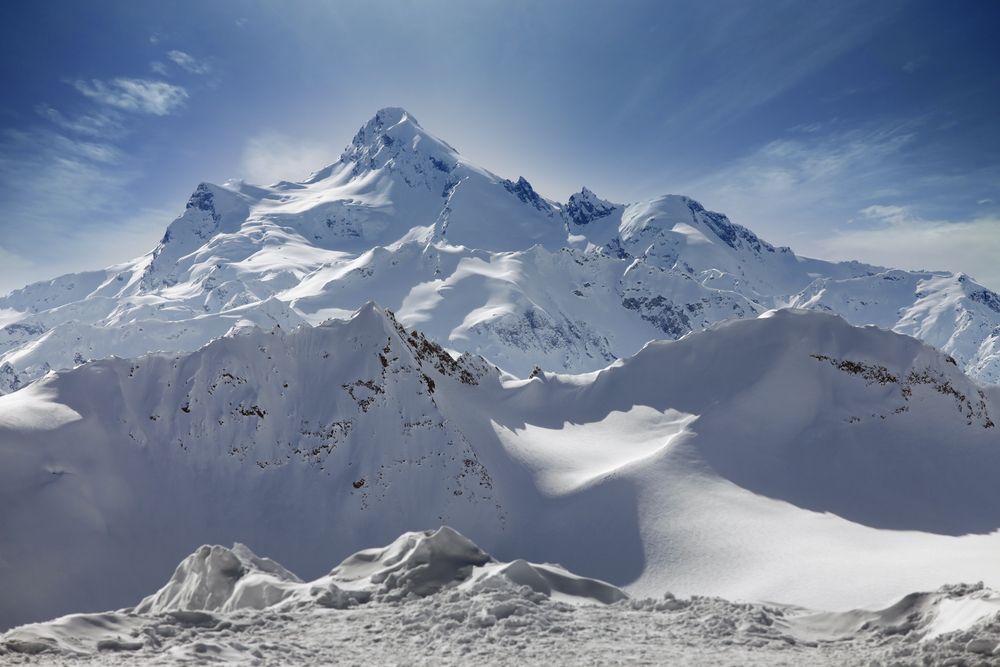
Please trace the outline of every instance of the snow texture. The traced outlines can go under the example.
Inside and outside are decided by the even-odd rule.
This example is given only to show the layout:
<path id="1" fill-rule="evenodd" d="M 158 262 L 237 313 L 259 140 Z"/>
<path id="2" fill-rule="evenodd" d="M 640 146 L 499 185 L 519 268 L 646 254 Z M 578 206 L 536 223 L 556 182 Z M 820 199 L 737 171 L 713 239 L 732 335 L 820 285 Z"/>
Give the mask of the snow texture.
<path id="1" fill-rule="evenodd" d="M 947 586 L 932 593 L 910 594 L 887 609 L 819 612 L 776 604 L 743 604 L 710 597 L 632 599 L 610 584 L 574 575 L 557 566 L 523 562 L 499 563 L 453 529 L 444 528 L 403 535 L 387 547 L 359 552 L 317 581 L 303 582 L 275 562 L 256 556 L 245 547 L 202 546 L 182 562 L 166 585 L 134 608 L 96 614 L 75 614 L 44 623 L 21 626 L 0 636 L 0 657 L 10 664 L 179 664 L 213 662 L 248 664 L 358 663 L 457 664 L 594 664 L 623 663 L 872 665 L 877 664 L 986 664 L 1000 653 L 1000 595 L 982 586 Z"/>

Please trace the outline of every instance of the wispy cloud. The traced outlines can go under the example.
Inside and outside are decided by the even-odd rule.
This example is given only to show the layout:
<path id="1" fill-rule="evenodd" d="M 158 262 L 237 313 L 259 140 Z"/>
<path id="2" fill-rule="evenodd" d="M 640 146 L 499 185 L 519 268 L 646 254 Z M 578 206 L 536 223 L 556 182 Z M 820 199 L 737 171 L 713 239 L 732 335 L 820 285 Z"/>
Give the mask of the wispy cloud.
<path id="1" fill-rule="evenodd" d="M 281 180 L 293 180 L 302 178 L 336 159 L 324 145 L 308 141 L 298 140 L 276 132 L 264 132 L 250 139 L 244 147 L 241 163 L 242 177 L 251 182 L 268 184 Z"/>
<path id="2" fill-rule="evenodd" d="M 128 210 L 137 203 L 131 198 L 129 188 L 138 176 L 132 160 L 116 146 L 103 142 L 74 139 L 53 128 L 38 127 L 27 130 L 7 130 L 0 133 L 0 249 L 0 294 L 36 279 L 109 264 L 142 253 L 151 247 L 170 215 L 158 211 L 155 221 L 152 216 L 138 216 Z"/>
<path id="3" fill-rule="evenodd" d="M 737 220 L 776 241 L 786 243 L 828 232 L 833 220 L 846 221 L 857 210 L 846 206 L 847 194 L 855 202 L 898 194 L 891 191 L 900 152 L 915 140 L 918 124 L 913 122 L 837 131 L 795 133 L 788 137 L 766 143 L 728 166 L 703 177 L 680 185 L 679 191 L 692 194 L 708 206 L 732 213 Z"/>
<path id="4" fill-rule="evenodd" d="M 167 53 L 168 58 L 176 64 L 188 72 L 201 75 L 209 73 L 211 69 L 207 63 L 199 60 L 187 53 L 179 50 L 172 50 Z"/>
<path id="5" fill-rule="evenodd" d="M 1000 256 L 1000 217 L 981 217 L 962 221 L 940 220 L 925 220 L 914 214 L 906 205 L 873 205 L 860 210 L 863 225 L 837 231 L 821 242 L 826 254 L 833 259 L 856 259 L 903 268 L 961 271 L 967 273 L 993 289 L 1000 290 L 1000 266 L 995 259 Z"/>
<path id="6" fill-rule="evenodd" d="M 73 116 L 69 116 L 44 103 L 36 106 L 36 112 L 42 117 L 50 121 L 63 130 L 88 136 L 108 138 L 120 136 L 124 131 L 124 127 L 121 116 L 113 110 L 105 110 L 85 113 Z"/>
<path id="7" fill-rule="evenodd" d="M 138 120 L 133 114 L 164 116 L 176 111 L 189 97 L 185 88 L 158 80 L 119 77 L 106 80 L 99 79 L 70 81 L 71 85 L 89 100 L 81 110 L 70 113 L 42 103 L 34 107 L 40 122 L 0 131 L 0 293 L 51 275 L 104 265 L 144 252 L 152 246 L 170 215 L 163 211 L 138 210 L 133 186 L 141 176 L 137 161 L 123 148 L 122 140 Z"/>
<path id="8" fill-rule="evenodd" d="M 75 140 L 55 131 L 38 127 L 28 130 L 7 130 L 0 134 L 0 180 L 3 184 L 4 218 L 42 231 L 61 229 L 66 219 L 78 219 L 82 214 L 106 211 L 119 199 L 121 190 L 132 178 L 126 168 L 124 154 L 112 144 Z"/>
<path id="9" fill-rule="evenodd" d="M 33 265 L 32 261 L 25 257 L 17 253 L 9 251 L 2 245 L 0 245 L 0 294 L 4 294 L 11 289 L 15 289 L 25 282 L 24 278 L 30 276 Z"/>
<path id="10" fill-rule="evenodd" d="M 857 259 L 879 265 L 903 268 L 963 271 L 1000 290 L 1000 217 L 985 215 L 931 219 L 919 216 L 919 202 L 933 201 L 942 191 L 949 204 L 964 195 L 963 185 L 974 188 L 979 176 L 914 172 L 908 167 L 907 152 L 919 144 L 923 121 L 868 126 L 852 130 L 797 133 L 765 144 L 723 170 L 680 186 L 679 191 L 692 194 L 708 207 L 729 213 L 734 220 L 748 226 L 772 242 L 791 246 L 800 254 L 835 260 Z"/>
<path id="11" fill-rule="evenodd" d="M 866 218 L 879 221 L 889 225 L 901 226 L 911 221 L 913 217 L 906 207 L 895 205 L 871 205 L 858 211 Z"/>
<path id="12" fill-rule="evenodd" d="M 180 107 L 188 97 L 188 93 L 183 87 L 161 81 L 127 78 L 116 78 L 109 81 L 95 79 L 89 80 L 77 80 L 73 82 L 74 87 L 84 95 L 106 105 L 127 111 L 146 113 L 161 116 L 168 115 Z"/>
<path id="13" fill-rule="evenodd" d="M 161 76 L 168 76 L 168 69 L 166 64 L 161 61 L 154 61 L 150 63 L 150 70 L 155 73 Z"/>
<path id="14" fill-rule="evenodd" d="M 899 9 L 896 2 L 883 2 L 876 5 L 853 2 L 816 6 L 774 2 L 769 7 L 777 7 L 795 29 L 785 31 L 780 40 L 773 39 L 775 16 L 751 3 L 736 3 L 722 14 L 709 2 L 697 11 L 697 22 L 712 28 L 679 37 L 681 41 L 664 44 L 662 58 L 652 62 L 648 72 L 637 77 L 635 85 L 618 106 L 616 120 L 625 125 L 636 111 L 656 103 L 676 84 L 679 71 L 686 71 L 694 63 L 703 63 L 719 68 L 690 89 L 678 90 L 668 106 L 658 108 L 661 126 L 687 129 L 716 127 L 732 121 L 777 98 L 871 37 Z M 859 21 L 855 18 L 863 9 L 867 20 Z"/>

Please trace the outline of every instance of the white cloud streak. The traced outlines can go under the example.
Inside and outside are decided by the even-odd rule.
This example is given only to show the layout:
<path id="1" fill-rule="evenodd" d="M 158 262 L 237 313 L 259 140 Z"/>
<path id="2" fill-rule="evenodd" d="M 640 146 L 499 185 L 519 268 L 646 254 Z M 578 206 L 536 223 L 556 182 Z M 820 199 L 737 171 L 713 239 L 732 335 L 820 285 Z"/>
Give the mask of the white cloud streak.
<path id="1" fill-rule="evenodd" d="M 46 104 L 39 104 L 36 108 L 36 112 L 42 117 L 50 121 L 61 129 L 74 133 L 93 137 L 112 138 L 120 136 L 124 131 L 120 115 L 110 110 L 83 114 L 71 117 Z"/>
<path id="2" fill-rule="evenodd" d="M 0 294 L 32 282 L 69 272 L 96 268 L 139 255 L 151 248 L 171 217 L 167 211 L 128 212 L 131 205 L 129 187 L 137 175 L 128 157 L 113 146 L 96 142 L 74 140 L 52 129 L 37 128 L 29 131 L 7 131 L 0 134 L 0 200 L 3 204 L 0 222 Z"/>
<path id="3" fill-rule="evenodd" d="M 185 70 L 191 73 L 200 75 L 207 74 L 212 70 L 208 64 L 195 58 L 189 54 L 179 50 L 172 50 L 167 53 L 168 58 Z"/>
<path id="4" fill-rule="evenodd" d="M 896 205 L 874 205 L 861 209 L 860 214 L 874 226 L 840 230 L 820 243 L 828 257 L 839 260 L 854 259 L 909 269 L 949 270 L 966 273 L 992 289 L 1000 291 L 1000 264 L 996 261 L 1000 254 L 1000 217 L 981 217 L 966 221 L 924 220 L 912 214 L 908 207 Z"/>
<path id="5" fill-rule="evenodd" d="M 160 116 L 168 115 L 180 107 L 188 97 L 188 93 L 183 87 L 161 81 L 119 77 L 108 81 L 93 79 L 89 81 L 79 80 L 73 82 L 74 87 L 84 95 L 106 105 L 127 111 L 145 113 Z"/>
<path id="6" fill-rule="evenodd" d="M 248 181 L 261 184 L 268 184 L 281 180 L 295 180 L 304 178 L 317 169 L 334 161 L 340 155 L 334 155 L 328 146 L 316 142 L 302 141 L 274 132 L 264 132 L 250 139 L 244 147 L 241 163 L 242 177 Z"/>
<path id="7" fill-rule="evenodd" d="M 738 221 L 777 242 L 791 244 L 800 239 L 828 234 L 834 219 L 837 223 L 846 222 L 857 210 L 846 206 L 847 194 L 853 202 L 870 199 L 874 205 L 881 198 L 897 194 L 886 187 L 886 183 L 894 182 L 895 160 L 901 150 L 913 141 L 915 134 L 913 126 L 904 124 L 848 131 L 804 134 L 769 142 L 728 166 L 705 177 L 680 185 L 679 191 L 700 199 L 708 207 L 729 212 Z"/>

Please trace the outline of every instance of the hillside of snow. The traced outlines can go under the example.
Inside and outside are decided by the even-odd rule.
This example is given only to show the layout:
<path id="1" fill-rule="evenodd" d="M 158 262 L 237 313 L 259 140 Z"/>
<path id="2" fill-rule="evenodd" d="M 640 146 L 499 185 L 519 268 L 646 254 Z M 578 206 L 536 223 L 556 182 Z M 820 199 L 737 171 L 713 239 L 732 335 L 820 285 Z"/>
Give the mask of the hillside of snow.
<path id="1" fill-rule="evenodd" d="M 245 664 L 361 662 L 423 664 L 583 664 L 651 662 L 716 665 L 801 664 L 825 665 L 916 664 L 964 664 L 1000 656 L 1000 594 L 981 585 L 948 585 L 933 592 L 910 594 L 884 609 L 820 612 L 778 604 L 742 604 L 711 597 L 678 598 L 670 593 L 655 598 L 633 599 L 606 582 L 579 577 L 556 565 L 497 561 L 455 530 L 442 528 L 402 535 L 386 547 L 358 551 L 319 579 L 305 582 L 273 560 L 259 557 L 242 543 L 229 547 L 203 545 L 182 561 L 166 584 L 133 607 L 96 614 L 73 614 L 47 622 L 22 626 L 0 635 L 0 656 L 19 662 L 45 661 L 66 664 L 151 664 L 201 662 Z"/>
<path id="2" fill-rule="evenodd" d="M 501 559 L 557 563 L 582 576 L 600 578 L 637 595 L 719 595 L 732 599 L 773 600 L 831 611 L 881 605 L 914 590 L 932 590 L 951 581 L 981 581 L 1000 588 L 1000 510 L 999 388 L 977 386 L 949 357 L 915 339 L 873 327 L 859 328 L 826 313 L 798 310 L 770 311 L 755 319 L 733 320 L 675 341 L 656 342 L 598 372 L 573 376 L 539 372 L 517 380 L 474 355 L 455 356 L 371 303 L 348 318 L 294 329 L 242 327 L 194 352 L 101 360 L 49 375 L 0 400 L 0 626 L 128 605 L 156 586 L 162 573 L 201 544 L 242 542 L 310 579 L 321 575 L 333 560 L 418 528 L 450 524 Z"/>
<path id="3" fill-rule="evenodd" d="M 34 284 L 0 297 L 0 394 L 18 390 L 48 372 L 111 356 L 130 357 L 156 351 L 189 352 L 241 325 L 292 327 L 345 317 L 373 299 L 450 350 L 480 354 L 506 371 L 525 377 L 535 366 L 558 372 L 588 372 L 635 353 L 649 340 L 679 337 L 731 318 L 752 318 L 772 308 L 790 306 L 835 312 L 857 325 L 870 324 L 914 336 L 951 355 L 970 376 L 984 383 L 1000 383 L 1000 297 L 963 274 L 890 270 L 854 262 L 838 264 L 798 257 L 789 248 L 776 248 L 747 229 L 685 197 L 672 195 L 629 204 L 608 202 L 585 188 L 561 204 L 542 197 L 525 178 L 505 179 L 466 161 L 455 149 L 428 132 L 406 110 L 387 107 L 365 123 L 338 160 L 301 181 L 259 186 L 238 181 L 198 185 L 180 216 L 168 225 L 161 242 L 146 256 L 115 266 Z"/>

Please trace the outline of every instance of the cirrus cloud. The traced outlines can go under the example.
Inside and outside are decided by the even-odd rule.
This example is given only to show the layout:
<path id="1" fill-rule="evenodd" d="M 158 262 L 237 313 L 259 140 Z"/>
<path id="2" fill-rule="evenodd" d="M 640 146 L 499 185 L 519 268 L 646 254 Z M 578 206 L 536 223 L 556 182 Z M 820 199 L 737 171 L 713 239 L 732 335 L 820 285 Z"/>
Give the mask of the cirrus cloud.
<path id="1" fill-rule="evenodd" d="M 208 74 L 211 70 L 208 64 L 199 60 L 187 53 L 179 50 L 172 50 L 167 53 L 168 58 L 180 67 L 193 74 Z"/>
<path id="2" fill-rule="evenodd" d="M 864 226 L 838 230 L 820 243 L 830 259 L 857 259 L 909 269 L 947 270 L 967 273 L 981 283 L 995 290 L 1000 290 L 1000 267 L 995 260 L 1000 254 L 1000 217 L 992 216 L 977 217 L 970 220 L 928 220 L 915 215 L 907 205 L 872 205 L 859 210 Z"/>
<path id="3" fill-rule="evenodd" d="M 84 95 L 106 105 L 127 111 L 146 113 L 159 116 L 168 115 L 181 106 L 189 96 L 183 87 L 161 81 L 120 77 L 107 81 L 95 79 L 74 81 L 73 86 Z"/>

